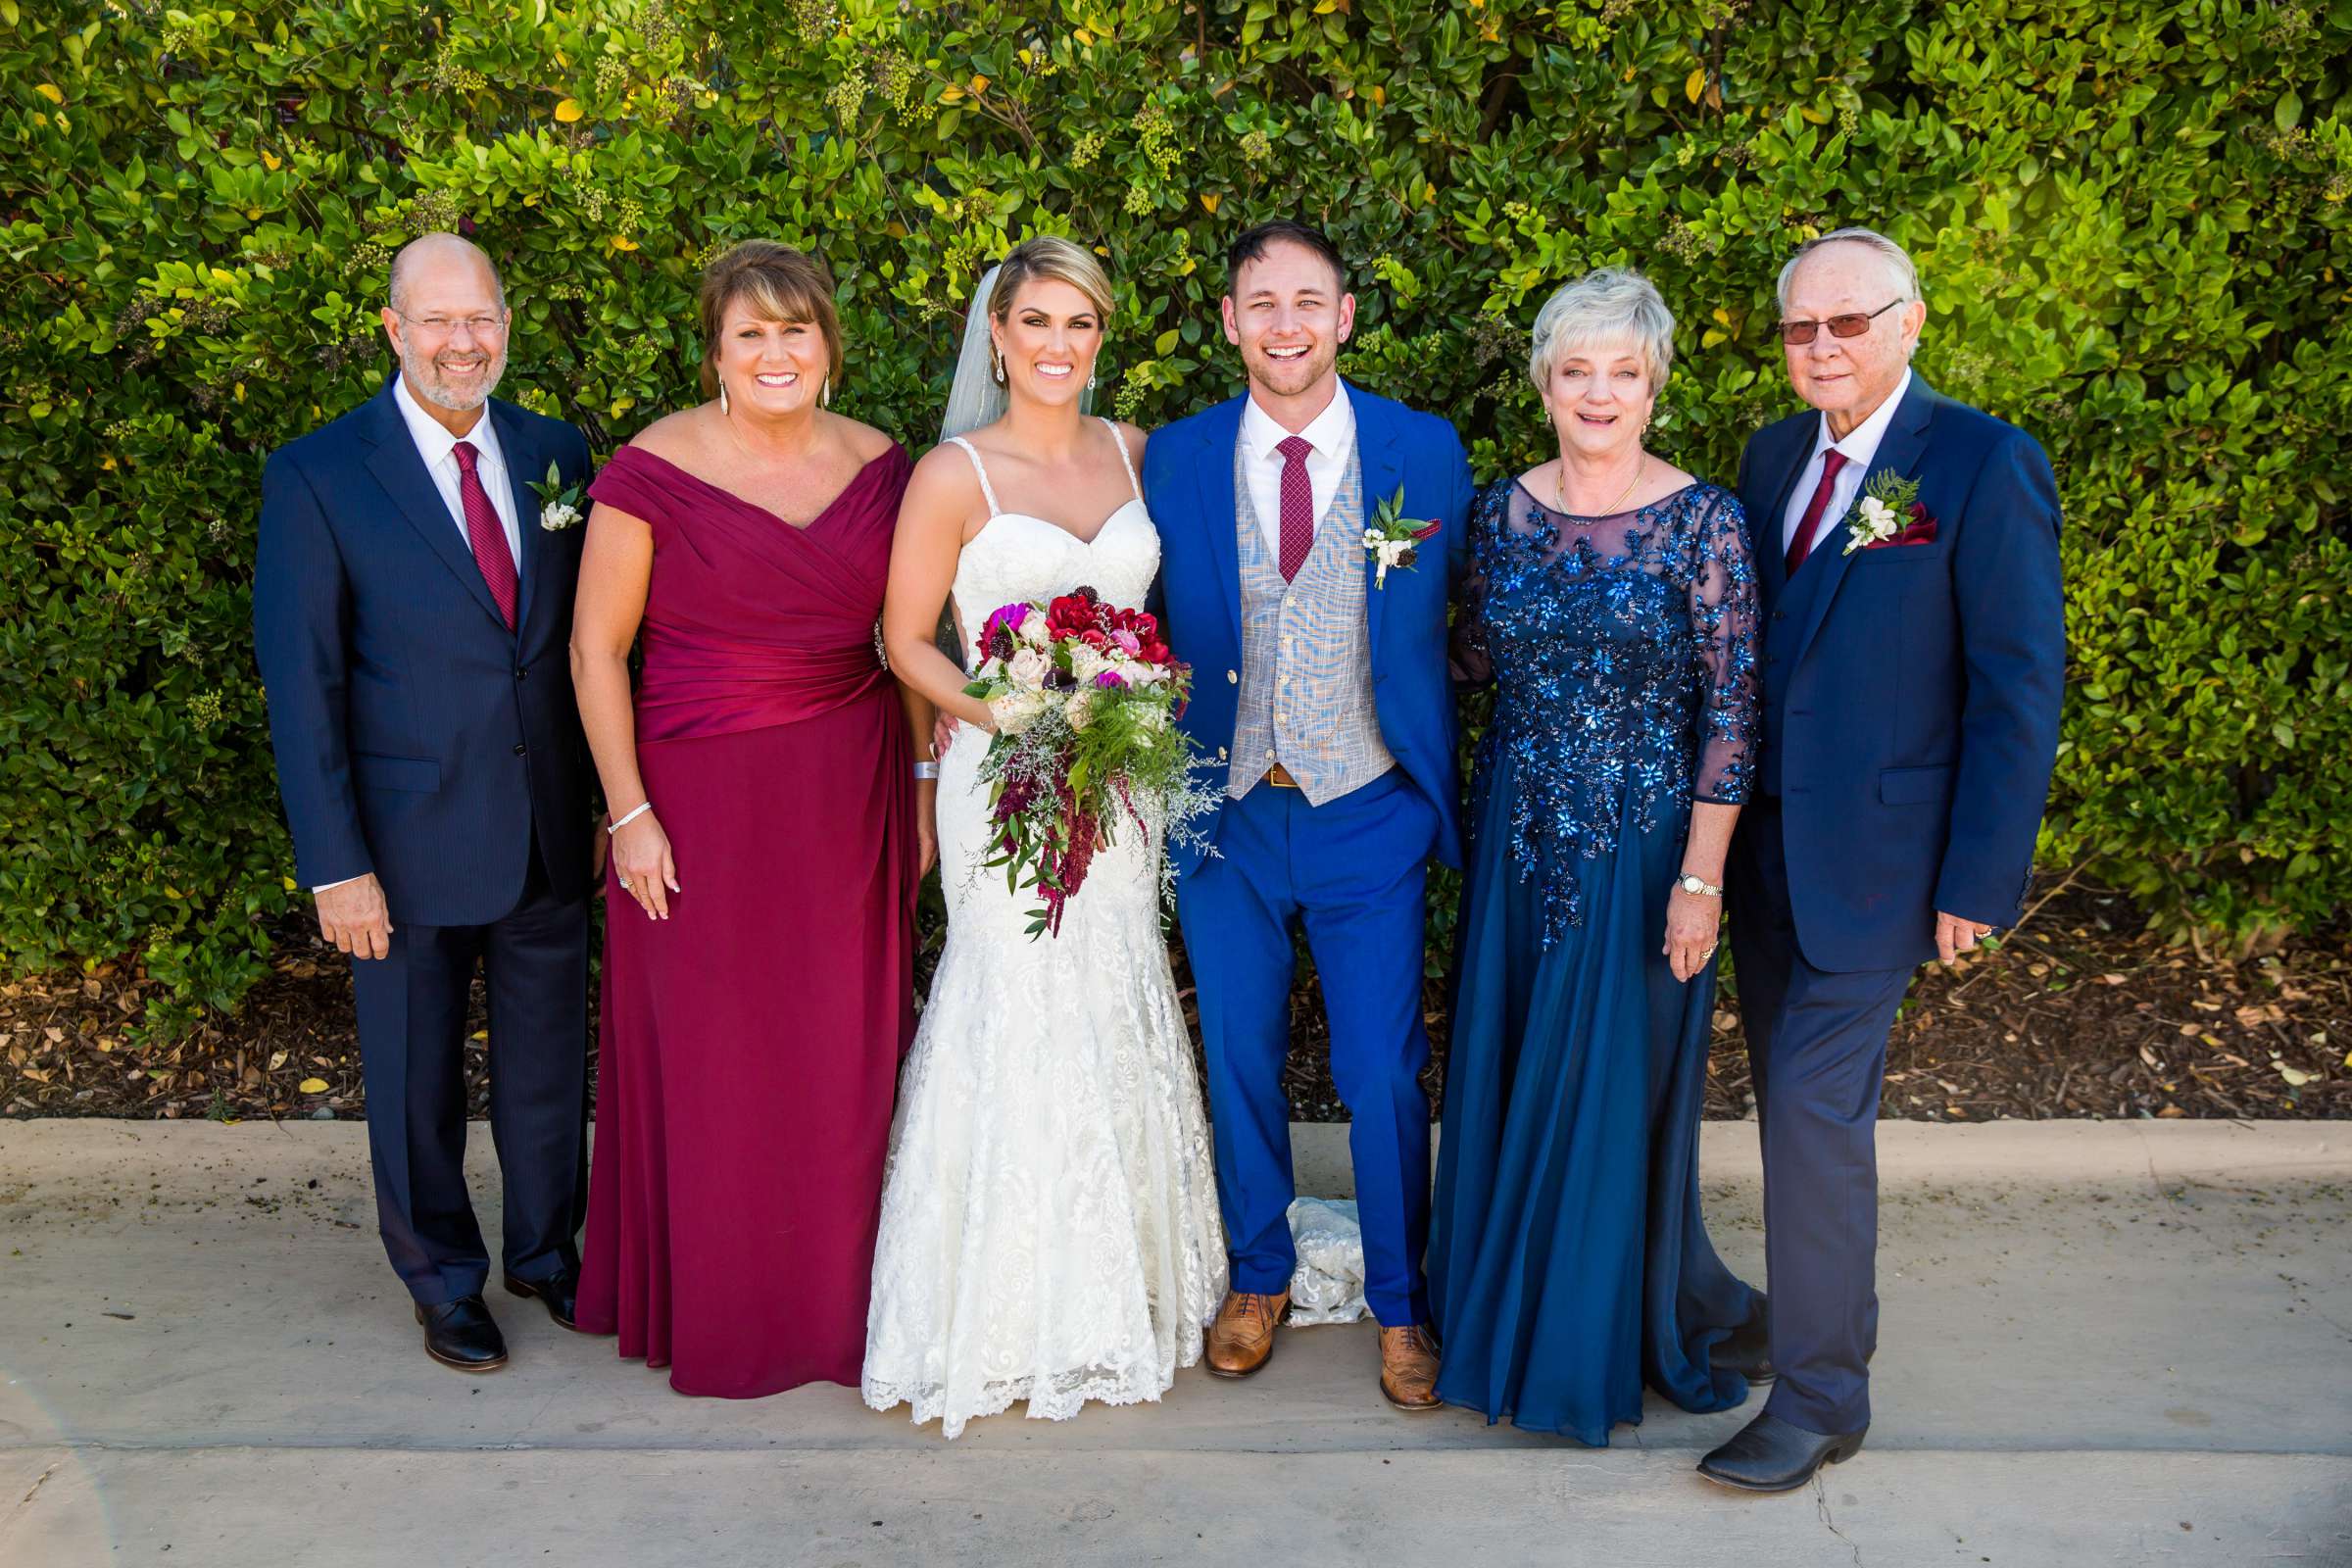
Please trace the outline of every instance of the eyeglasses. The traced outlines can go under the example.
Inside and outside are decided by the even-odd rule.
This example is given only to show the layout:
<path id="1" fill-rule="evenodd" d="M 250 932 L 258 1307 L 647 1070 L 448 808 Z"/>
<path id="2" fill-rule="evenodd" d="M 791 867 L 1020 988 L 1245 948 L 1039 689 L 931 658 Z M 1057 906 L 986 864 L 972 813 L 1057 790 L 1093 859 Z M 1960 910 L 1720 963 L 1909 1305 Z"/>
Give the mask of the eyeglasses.
<path id="1" fill-rule="evenodd" d="M 1841 314 L 1823 320 L 1785 320 L 1777 324 L 1784 343 L 1793 346 L 1802 346 L 1814 341 L 1820 328 L 1826 325 L 1834 338 L 1845 339 L 1860 336 L 1868 331 L 1876 318 L 1905 302 L 1899 298 L 1877 311 L 1866 314 Z"/>
<path id="2" fill-rule="evenodd" d="M 441 316 L 414 317 L 395 308 L 395 313 L 424 334 L 436 338 L 454 336 L 462 327 L 476 338 L 488 338 L 502 333 L 508 328 L 509 318 L 506 315 L 476 315 L 460 318 Z"/>

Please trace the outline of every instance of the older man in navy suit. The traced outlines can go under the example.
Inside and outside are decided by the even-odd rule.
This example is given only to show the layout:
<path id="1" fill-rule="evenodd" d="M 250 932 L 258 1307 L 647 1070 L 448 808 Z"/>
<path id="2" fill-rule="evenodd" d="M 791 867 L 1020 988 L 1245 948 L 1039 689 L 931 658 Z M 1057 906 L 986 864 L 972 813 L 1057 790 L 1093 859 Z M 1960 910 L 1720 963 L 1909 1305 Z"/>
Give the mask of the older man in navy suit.
<path id="1" fill-rule="evenodd" d="M 587 477 L 590 454 L 575 428 L 490 398 L 505 367 L 510 314 L 490 259 L 454 234 L 418 238 L 395 259 L 383 320 L 400 371 L 361 409 L 272 454 L 264 469 L 254 632 L 299 879 L 315 891 L 321 933 L 352 958 L 380 1231 L 435 1361 L 473 1373 L 503 1366 L 507 1347 L 482 1298 L 489 1259 L 465 1183 L 464 1024 L 476 964 L 485 976 L 490 1013 L 491 1116 L 504 1181 L 503 1277 L 509 1292 L 538 1298 L 569 1328 L 584 1188 L 586 1000 L 593 831 L 585 757 L 566 658 L 581 532 L 531 490 L 552 469 L 564 486 Z"/>
<path id="2" fill-rule="evenodd" d="M 1877 1331 L 1875 1129 L 1889 1028 L 1915 966 L 1934 956 L 1947 962 L 2019 917 L 2058 741 L 2064 647 L 2057 488 L 2042 450 L 2023 431 L 1934 392 L 1908 366 L 1927 315 L 1913 263 L 1896 243 L 1865 229 L 1842 229 L 1804 246 L 1780 276 L 1781 332 L 1790 382 L 1812 410 L 1762 429 L 1743 452 L 1739 488 L 1756 538 L 1765 624 L 1764 739 L 1757 797 L 1740 818 L 1728 870 L 1732 944 L 1762 1130 L 1770 1299 L 1767 1357 L 1740 1369 L 1778 1380 L 1763 1413 L 1698 1466 L 1712 1480 L 1757 1492 L 1790 1490 L 1859 1449 L 1870 1418 L 1867 1372 Z"/>

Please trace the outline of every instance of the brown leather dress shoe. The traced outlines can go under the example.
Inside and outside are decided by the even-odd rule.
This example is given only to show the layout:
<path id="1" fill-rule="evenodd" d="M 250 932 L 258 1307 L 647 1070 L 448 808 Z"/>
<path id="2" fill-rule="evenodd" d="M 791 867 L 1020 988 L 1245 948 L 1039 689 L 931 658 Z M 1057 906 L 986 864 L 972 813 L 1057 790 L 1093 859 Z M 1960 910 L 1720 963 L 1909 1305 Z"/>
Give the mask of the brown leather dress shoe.
<path id="1" fill-rule="evenodd" d="M 1427 1327 L 1419 1324 L 1402 1327 L 1382 1327 L 1380 1334 L 1381 1367 L 1381 1391 L 1391 1404 L 1401 1411 L 1420 1412 L 1443 1407 L 1435 1389 L 1440 1369 L 1438 1346 Z"/>
<path id="2" fill-rule="evenodd" d="M 1229 1379 L 1247 1378 L 1261 1369 L 1273 1353 L 1276 1326 L 1287 1318 L 1291 1300 L 1287 1291 L 1272 1295 L 1229 1291 L 1206 1334 L 1205 1364 L 1210 1374 Z"/>

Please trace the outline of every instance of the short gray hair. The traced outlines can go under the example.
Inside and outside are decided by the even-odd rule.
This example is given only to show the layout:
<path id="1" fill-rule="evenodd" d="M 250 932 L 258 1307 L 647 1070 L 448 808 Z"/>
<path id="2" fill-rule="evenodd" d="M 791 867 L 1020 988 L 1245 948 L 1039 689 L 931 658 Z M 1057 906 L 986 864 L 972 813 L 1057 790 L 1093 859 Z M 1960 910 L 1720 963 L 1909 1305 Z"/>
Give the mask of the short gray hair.
<path id="1" fill-rule="evenodd" d="M 1875 253 L 1886 267 L 1890 282 L 1898 288 L 1897 302 L 1912 303 L 1922 298 L 1917 268 L 1903 246 L 1873 229 L 1855 226 L 1840 228 L 1805 242 L 1792 253 L 1780 271 L 1775 293 L 1782 314 L 1787 315 L 1789 285 L 1800 262 L 1814 251 L 1835 243 L 1858 244 Z"/>
<path id="2" fill-rule="evenodd" d="M 1533 328 L 1529 371 L 1539 390 L 1545 388 L 1560 358 L 1572 349 L 1619 338 L 1630 338 L 1643 363 L 1651 393 L 1663 385 L 1672 364 L 1675 318 L 1656 288 L 1643 275 L 1627 268 L 1600 268 L 1561 287 L 1542 306 Z"/>

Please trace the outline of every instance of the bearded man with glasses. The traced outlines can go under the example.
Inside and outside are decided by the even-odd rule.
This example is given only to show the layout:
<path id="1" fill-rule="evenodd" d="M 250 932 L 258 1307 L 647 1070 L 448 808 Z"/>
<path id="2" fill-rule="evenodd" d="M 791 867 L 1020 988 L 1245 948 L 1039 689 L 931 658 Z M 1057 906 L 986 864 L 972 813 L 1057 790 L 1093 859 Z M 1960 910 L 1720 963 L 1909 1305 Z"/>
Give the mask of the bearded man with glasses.
<path id="1" fill-rule="evenodd" d="M 582 538 L 575 512 L 541 502 L 533 483 L 571 487 L 588 478 L 589 448 L 575 427 L 492 398 L 506 365 L 510 315 L 490 258 L 459 236 L 435 232 L 406 245 L 393 263 L 382 322 L 398 370 L 360 408 L 272 453 L 263 470 L 253 626 L 299 883 L 314 891 L 322 937 L 351 956 L 379 1228 L 433 1360 L 466 1372 L 495 1371 L 507 1347 L 482 1298 L 489 1262 L 462 1171 L 466 1109 L 464 1054 L 468 993 L 477 965 L 485 977 L 494 1064 L 489 1105 L 504 1186 L 503 1274 L 510 1293 L 539 1298 L 559 1325 L 571 1329 L 585 1176 L 586 998 L 593 829 L 585 744 L 572 693 L 568 647 Z"/>
<path id="2" fill-rule="evenodd" d="M 1806 244 L 1784 268 L 1778 287 L 1787 372 L 1810 410 L 1758 431 L 1742 454 L 1738 489 L 1754 528 L 1763 619 L 1762 750 L 1754 793 L 1737 827 L 1726 877 L 1736 979 L 1757 1099 L 1765 1176 L 1771 1394 L 1763 1413 L 1700 1463 L 1702 1475 L 1747 1491 L 1790 1491 L 1859 1449 L 1870 1419 L 1867 1368 L 1877 1333 L 1875 1132 L 1888 1031 L 1915 967 L 1933 956 L 1948 963 L 2020 914 L 2058 741 L 2064 648 L 2057 486 L 2041 447 L 2018 428 L 1935 393 L 1909 367 L 1927 316 L 1912 259 L 1883 234 L 1847 227 Z"/>

